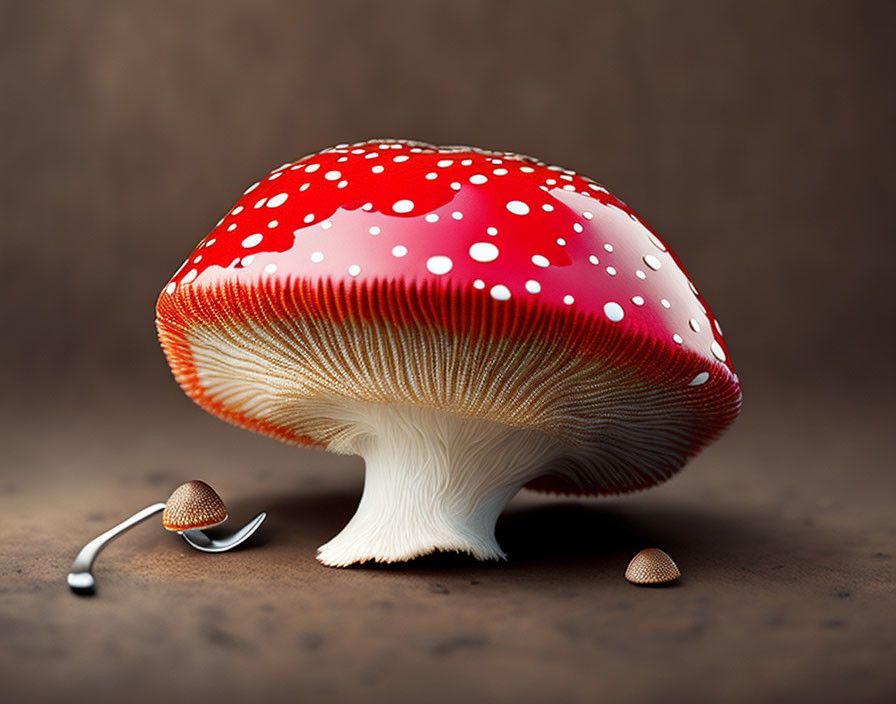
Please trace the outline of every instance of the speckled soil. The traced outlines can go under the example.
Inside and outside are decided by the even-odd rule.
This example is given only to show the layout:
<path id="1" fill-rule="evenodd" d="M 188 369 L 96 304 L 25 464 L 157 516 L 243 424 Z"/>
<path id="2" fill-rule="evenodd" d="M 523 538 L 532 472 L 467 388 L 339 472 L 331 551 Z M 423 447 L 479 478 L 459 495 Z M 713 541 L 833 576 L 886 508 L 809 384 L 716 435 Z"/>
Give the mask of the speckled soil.
<path id="1" fill-rule="evenodd" d="M 505 564 L 482 564 L 454 555 L 437 555 L 404 565 L 333 570 L 314 561 L 315 548 L 337 532 L 353 512 L 363 481 L 360 461 L 290 447 L 229 427 L 191 406 L 174 388 L 135 404 L 126 396 L 99 398 L 79 414 L 61 406 L 41 418 L 6 417 L 0 503 L 4 537 L 0 551 L 0 673 L 6 701 L 156 701 L 170 696 L 218 701 L 274 700 L 379 701 L 669 701 L 884 701 L 896 691 L 896 518 L 891 508 L 895 477 L 880 466 L 892 462 L 885 433 L 893 419 L 887 409 L 851 416 L 843 399 L 815 399 L 786 406 L 754 398 L 733 430 L 670 482 L 652 491 L 625 498 L 587 502 L 521 494 L 499 522 L 499 540 L 510 556 Z M 234 525 L 265 509 L 270 519 L 246 548 L 224 555 L 198 554 L 156 522 L 140 526 L 109 548 L 97 561 L 98 594 L 78 599 L 64 585 L 66 569 L 83 542 L 192 477 L 209 481 L 227 502 Z M 637 588 L 623 580 L 625 566 L 638 549 L 660 546 L 674 557 L 684 576 L 671 588 Z"/>

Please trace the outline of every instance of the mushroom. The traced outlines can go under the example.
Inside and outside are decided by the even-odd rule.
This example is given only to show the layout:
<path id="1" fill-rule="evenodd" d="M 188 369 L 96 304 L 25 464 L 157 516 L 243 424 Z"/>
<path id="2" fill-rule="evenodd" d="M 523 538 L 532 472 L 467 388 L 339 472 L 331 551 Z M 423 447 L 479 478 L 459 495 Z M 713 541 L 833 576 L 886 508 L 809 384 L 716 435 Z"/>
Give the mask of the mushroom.
<path id="1" fill-rule="evenodd" d="M 226 520 L 228 515 L 222 500 L 208 484 L 197 479 L 178 486 L 166 503 L 157 503 L 149 506 L 87 543 L 77 555 L 67 576 L 67 582 L 74 592 L 84 594 L 92 594 L 96 583 L 92 571 L 93 564 L 101 551 L 113 540 L 140 523 L 162 511 L 162 527 L 181 534 L 192 547 L 205 552 L 224 552 L 240 544 L 253 534 L 266 518 L 264 511 L 246 525 L 229 536 L 213 539 L 206 535 L 202 529 L 214 526 Z"/>
<path id="2" fill-rule="evenodd" d="M 208 528 L 219 524 L 227 519 L 228 513 L 222 500 L 212 487 L 200 480 L 193 480 L 179 486 L 171 495 L 166 503 L 162 518 L 163 527 L 167 530 L 181 533 L 187 531 Z"/>
<path id="3" fill-rule="evenodd" d="M 162 517 L 163 527 L 167 530 L 180 533 L 192 547 L 205 552 L 225 552 L 245 541 L 261 524 L 267 517 L 263 511 L 245 526 L 231 535 L 221 538 L 210 538 L 203 530 L 217 525 L 228 519 L 228 513 L 224 504 L 219 495 L 206 483 L 199 480 L 193 480 L 179 486 L 167 500 Z"/>
<path id="4" fill-rule="evenodd" d="M 318 560 L 327 565 L 403 561 L 437 550 L 467 552 L 480 559 L 504 558 L 493 532 L 498 515 L 520 488 L 577 495 L 615 494 L 647 488 L 671 477 L 691 456 L 722 433 L 739 415 L 742 394 L 717 322 L 676 257 L 630 208 L 588 177 L 517 154 L 393 140 L 340 145 L 281 166 L 250 187 L 187 258 L 159 295 L 156 320 L 160 341 L 177 382 L 196 403 L 229 422 L 287 442 L 362 457 L 366 465 L 363 495 L 356 513 L 341 532 L 319 549 Z"/>
<path id="5" fill-rule="evenodd" d="M 655 585 L 673 582 L 681 576 L 679 569 L 670 556 L 662 550 L 657 548 L 647 548 L 636 554 L 627 567 L 625 577 L 628 581 L 640 585 Z"/>

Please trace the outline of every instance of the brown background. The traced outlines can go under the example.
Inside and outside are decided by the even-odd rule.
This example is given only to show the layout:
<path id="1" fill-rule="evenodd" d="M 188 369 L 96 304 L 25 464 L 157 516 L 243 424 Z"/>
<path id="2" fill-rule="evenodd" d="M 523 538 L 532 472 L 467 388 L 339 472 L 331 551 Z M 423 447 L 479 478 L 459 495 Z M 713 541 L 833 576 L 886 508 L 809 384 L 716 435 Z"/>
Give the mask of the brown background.
<path id="1" fill-rule="evenodd" d="M 2 399 L 0 403 L 0 681 L 13 700 L 123 701 L 200 694 L 221 700 L 278 699 L 478 701 L 709 700 L 884 700 L 896 693 L 896 623 L 892 349 L 896 339 L 893 298 L 896 95 L 892 87 L 894 14 L 889 2 L 209 2 L 8 2 L 0 5 L 0 300 Z M 168 276 L 249 183 L 275 166 L 332 143 L 393 136 L 520 151 L 581 171 L 608 185 L 673 245 L 719 317 L 745 390 L 745 413 L 733 430 L 669 484 L 639 496 L 603 502 L 520 497 L 498 525 L 510 562 L 493 566 L 441 555 L 396 568 L 326 569 L 313 562 L 314 550 L 349 519 L 361 487 L 361 462 L 285 447 L 231 428 L 194 408 L 174 385 L 154 337 L 153 302 Z M 68 563 L 85 540 L 196 475 L 218 487 L 237 521 L 265 508 L 271 517 L 250 548 L 218 557 L 191 552 L 175 537 L 145 525 L 109 549 L 97 563 L 101 590 L 93 600 L 76 600 L 63 586 Z M 686 576 L 674 589 L 638 591 L 620 578 L 631 554 L 653 544 L 669 550 Z"/>

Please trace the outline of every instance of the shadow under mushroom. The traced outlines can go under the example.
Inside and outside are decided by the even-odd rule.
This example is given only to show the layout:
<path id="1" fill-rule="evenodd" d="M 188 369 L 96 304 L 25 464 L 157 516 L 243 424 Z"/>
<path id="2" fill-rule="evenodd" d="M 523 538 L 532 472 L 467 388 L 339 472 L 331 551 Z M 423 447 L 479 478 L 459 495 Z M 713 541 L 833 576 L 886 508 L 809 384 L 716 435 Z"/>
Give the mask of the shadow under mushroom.
<path id="1" fill-rule="evenodd" d="M 760 510 L 735 515 L 721 507 L 634 497 L 615 500 L 566 500 L 549 498 L 542 504 L 511 505 L 498 520 L 496 537 L 509 558 L 505 561 L 481 562 L 466 554 L 440 551 L 405 562 L 388 564 L 369 562 L 354 566 L 351 570 L 430 575 L 461 571 L 466 575 L 512 575 L 589 572 L 605 568 L 608 579 L 619 579 L 633 554 L 646 547 L 659 546 L 679 559 L 686 577 L 726 581 L 732 579 L 738 563 L 768 569 L 778 580 L 818 566 L 812 555 L 802 555 L 800 538 L 786 518 L 775 518 Z M 336 491 L 317 494 L 250 497 L 245 506 L 269 506 L 269 522 L 252 541 L 254 548 L 287 543 L 292 550 L 310 553 L 351 515 L 357 505 L 358 491 Z M 778 564 L 787 561 L 788 571 L 776 571 Z"/>

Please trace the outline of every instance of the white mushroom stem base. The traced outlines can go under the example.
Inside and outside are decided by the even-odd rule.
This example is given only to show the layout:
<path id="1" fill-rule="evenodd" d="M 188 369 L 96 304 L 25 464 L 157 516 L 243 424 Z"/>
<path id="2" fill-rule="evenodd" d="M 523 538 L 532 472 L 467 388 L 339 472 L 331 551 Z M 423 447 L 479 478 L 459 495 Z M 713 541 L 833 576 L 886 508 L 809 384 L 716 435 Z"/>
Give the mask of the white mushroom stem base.
<path id="1" fill-rule="evenodd" d="M 468 553 L 481 560 L 505 558 L 494 536 L 495 524 L 504 507 L 525 483 L 542 473 L 547 462 L 558 453 L 557 441 L 540 432 L 513 428 L 494 422 L 462 417 L 446 412 L 411 405 L 359 404 L 350 407 L 349 429 L 328 447 L 335 452 L 361 455 L 366 463 L 364 490 L 357 512 L 341 532 L 318 549 L 318 559 L 327 566 L 344 566 L 365 561 L 394 562 L 407 560 L 438 550 Z"/>

